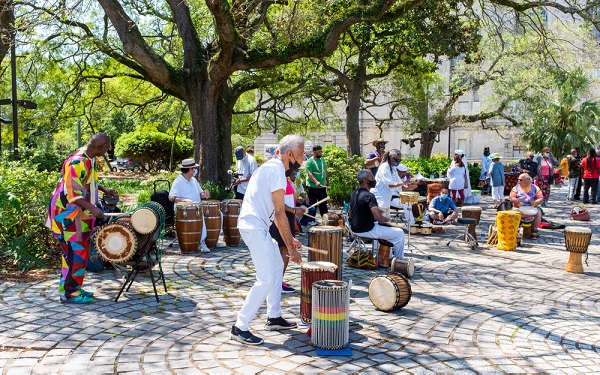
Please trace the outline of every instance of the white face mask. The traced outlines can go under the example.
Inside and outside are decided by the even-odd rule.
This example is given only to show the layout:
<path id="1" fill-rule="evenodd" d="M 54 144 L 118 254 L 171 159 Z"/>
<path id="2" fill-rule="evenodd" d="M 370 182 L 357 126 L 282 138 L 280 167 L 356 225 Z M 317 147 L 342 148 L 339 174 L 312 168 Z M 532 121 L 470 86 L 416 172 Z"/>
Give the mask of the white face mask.
<path id="1" fill-rule="evenodd" d="M 198 169 L 197 168 L 194 170 L 193 177 L 196 177 L 198 173 Z"/>

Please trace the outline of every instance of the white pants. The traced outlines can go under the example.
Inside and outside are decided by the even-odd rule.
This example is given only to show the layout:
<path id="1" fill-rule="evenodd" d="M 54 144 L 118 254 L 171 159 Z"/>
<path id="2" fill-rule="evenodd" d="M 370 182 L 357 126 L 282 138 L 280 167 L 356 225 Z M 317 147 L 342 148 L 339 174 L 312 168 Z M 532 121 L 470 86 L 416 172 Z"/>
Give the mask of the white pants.
<path id="1" fill-rule="evenodd" d="M 242 238 L 249 249 L 256 272 L 256 280 L 249 292 L 239 313 L 235 326 L 241 330 L 248 331 L 250 323 L 265 300 L 267 301 L 267 318 L 276 318 L 281 316 L 281 302 L 283 270 L 283 262 L 279 248 L 276 241 L 272 239 L 268 231 L 252 229 L 239 229 Z"/>
<path id="2" fill-rule="evenodd" d="M 390 242 L 394 245 L 393 254 L 390 254 L 390 258 L 395 257 L 402 258 L 404 253 L 405 240 L 404 231 L 400 228 L 382 226 L 375 222 L 373 229 L 368 232 L 358 233 L 354 233 L 361 237 L 369 238 L 374 239 L 382 239 L 386 240 Z"/>
<path id="3" fill-rule="evenodd" d="M 399 208 L 402 208 L 404 212 L 404 216 L 408 221 L 409 225 L 413 225 L 415 222 L 414 217 L 412 212 L 412 208 L 409 208 L 409 205 L 407 204 L 400 203 L 398 198 L 395 198 L 391 200 L 391 206 Z"/>
<path id="4" fill-rule="evenodd" d="M 504 200 L 504 186 L 500 186 L 496 187 L 492 187 L 492 196 L 493 200 Z"/>

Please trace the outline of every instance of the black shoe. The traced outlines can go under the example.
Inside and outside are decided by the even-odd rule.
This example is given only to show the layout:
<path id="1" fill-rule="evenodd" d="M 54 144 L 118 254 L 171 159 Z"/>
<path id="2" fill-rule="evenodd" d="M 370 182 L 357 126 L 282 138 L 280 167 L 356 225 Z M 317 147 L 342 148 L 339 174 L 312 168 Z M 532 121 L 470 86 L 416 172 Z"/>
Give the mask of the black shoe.
<path id="1" fill-rule="evenodd" d="M 289 322 L 282 318 L 282 317 L 279 317 L 275 318 L 268 318 L 265 326 L 265 330 L 271 331 L 295 328 L 297 327 L 297 323 L 293 322 Z"/>
<path id="2" fill-rule="evenodd" d="M 238 328 L 234 325 L 232 326 L 230 338 L 239 342 L 249 345 L 259 345 L 263 343 L 263 339 L 253 335 L 250 331 L 243 331 Z"/>
<path id="3" fill-rule="evenodd" d="M 573 200 L 576 201 L 580 201 L 580 198 L 578 197 L 574 197 Z"/>

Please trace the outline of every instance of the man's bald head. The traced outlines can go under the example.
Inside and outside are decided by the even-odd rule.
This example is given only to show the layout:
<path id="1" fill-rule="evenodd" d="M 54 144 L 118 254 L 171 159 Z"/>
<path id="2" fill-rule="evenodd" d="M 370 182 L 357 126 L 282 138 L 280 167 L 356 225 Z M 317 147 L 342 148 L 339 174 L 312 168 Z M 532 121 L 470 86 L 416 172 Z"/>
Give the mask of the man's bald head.
<path id="1" fill-rule="evenodd" d="M 110 147 L 111 141 L 110 137 L 104 133 L 96 133 L 91 137 L 87 147 L 86 153 L 91 157 L 101 156 L 107 152 Z"/>

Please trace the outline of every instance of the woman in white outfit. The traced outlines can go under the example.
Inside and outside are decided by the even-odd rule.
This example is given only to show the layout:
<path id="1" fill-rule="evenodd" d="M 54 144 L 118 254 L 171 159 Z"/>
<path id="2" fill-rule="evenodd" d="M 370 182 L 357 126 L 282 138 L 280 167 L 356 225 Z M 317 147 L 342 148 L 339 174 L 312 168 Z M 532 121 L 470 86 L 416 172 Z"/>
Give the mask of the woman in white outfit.
<path id="1" fill-rule="evenodd" d="M 398 174 L 397 169 L 401 161 L 401 152 L 397 149 L 393 149 L 385 153 L 382 161 L 375 176 L 376 186 L 371 191 L 375 196 L 377 200 L 379 208 L 384 211 L 385 217 L 390 218 L 390 208 L 393 195 L 398 195 L 399 192 L 402 192 L 402 187 L 410 185 L 411 182 L 402 181 Z M 414 223 L 414 219 L 412 217 L 412 211 L 409 216 L 408 210 L 405 212 L 406 217 L 410 217 Z"/>
<path id="2" fill-rule="evenodd" d="M 452 193 L 452 200 L 456 202 L 457 206 L 461 206 L 464 202 L 465 197 L 464 190 L 466 189 L 465 182 L 468 181 L 467 178 L 466 165 L 462 161 L 460 155 L 455 155 L 454 160 L 448 170 L 449 188 Z M 457 192 L 460 198 L 456 198 Z"/>
<path id="3" fill-rule="evenodd" d="M 414 180 L 409 177 L 407 173 L 408 169 L 405 165 L 401 164 L 397 166 L 397 170 L 400 180 L 403 184 L 401 187 L 402 191 L 411 191 L 417 188 L 417 184 Z M 404 216 L 407 220 L 410 225 L 413 225 L 415 222 L 413 214 L 412 209 L 409 205 L 404 203 L 400 203 L 400 200 L 398 196 L 394 196 L 391 201 L 391 207 L 402 208 L 404 211 Z"/>

